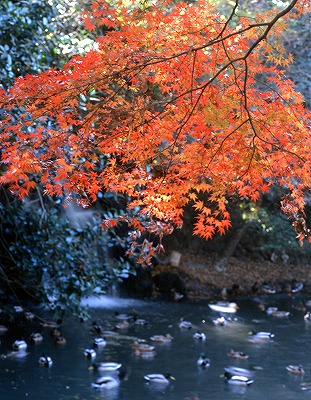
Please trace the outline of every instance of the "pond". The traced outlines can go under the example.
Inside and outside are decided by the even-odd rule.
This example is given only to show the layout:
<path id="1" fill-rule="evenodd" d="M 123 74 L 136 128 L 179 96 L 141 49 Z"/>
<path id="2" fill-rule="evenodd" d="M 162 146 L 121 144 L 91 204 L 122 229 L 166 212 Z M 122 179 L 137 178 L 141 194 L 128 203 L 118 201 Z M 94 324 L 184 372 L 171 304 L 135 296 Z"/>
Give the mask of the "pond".
<path id="1" fill-rule="evenodd" d="M 213 321 L 220 315 L 209 308 L 207 303 L 192 304 L 188 303 L 172 303 L 103 297 L 98 299 L 89 299 L 91 318 L 84 322 L 68 319 L 59 328 L 67 342 L 63 345 L 56 345 L 50 327 L 42 327 L 36 320 L 26 321 L 21 315 L 15 326 L 1 336 L 0 398 L 12 400 L 30 399 L 51 400 L 83 399 L 98 400 L 125 400 L 169 399 L 173 400 L 196 399 L 204 400 L 243 399 L 253 400 L 272 399 L 309 399 L 311 394 L 304 383 L 311 381 L 311 322 L 304 320 L 305 310 L 300 305 L 309 299 L 297 296 L 271 296 L 236 299 L 239 309 L 225 326 L 215 325 Z M 95 337 L 102 335 L 90 332 L 94 320 L 106 331 L 115 331 L 118 335 L 106 334 L 106 346 L 96 349 L 96 361 L 109 361 L 122 363 L 125 374 L 118 387 L 110 389 L 98 389 L 91 386 L 101 376 L 99 372 L 90 368 L 92 361 L 83 356 L 85 348 L 92 348 Z M 254 370 L 253 383 L 248 386 L 237 386 L 226 383 L 223 376 L 224 367 L 235 366 Z M 135 339 L 145 339 L 149 345 L 151 335 L 164 335 L 168 333 L 174 338 L 170 343 L 153 343 L 155 355 L 147 357 L 133 349 L 132 344 Z M 152 373 L 170 373 L 176 379 L 167 385 L 145 383 L 143 376 Z M 139 319 L 143 319 L 148 323 L 139 325 L 130 319 L 128 328 L 116 329 L 115 325 L 121 322 L 117 313 L 132 313 Z M 274 338 L 262 343 L 249 342 L 249 331 L 270 331 L 275 334 Z M 261 310 L 263 304 L 291 312 L 287 318 L 274 317 Z M 26 352 L 21 354 L 10 354 L 15 339 L 24 339 L 28 345 Z M 250 357 L 245 360 L 230 359 L 226 353 L 232 349 L 246 353 Z M 290 364 L 303 366 L 305 374 L 301 376 L 288 373 L 285 367 Z M 50 356 L 53 361 L 52 367 L 41 367 L 38 362 L 42 352 Z M 197 365 L 197 360 L 203 351 L 210 360 L 210 366 L 204 368 Z M 30 343 L 30 333 L 39 330 L 44 339 L 39 343 Z M 192 329 L 183 329 L 179 327 L 181 320 L 192 322 Z M 206 334 L 206 340 L 194 339 L 193 335 L 197 330 Z"/>

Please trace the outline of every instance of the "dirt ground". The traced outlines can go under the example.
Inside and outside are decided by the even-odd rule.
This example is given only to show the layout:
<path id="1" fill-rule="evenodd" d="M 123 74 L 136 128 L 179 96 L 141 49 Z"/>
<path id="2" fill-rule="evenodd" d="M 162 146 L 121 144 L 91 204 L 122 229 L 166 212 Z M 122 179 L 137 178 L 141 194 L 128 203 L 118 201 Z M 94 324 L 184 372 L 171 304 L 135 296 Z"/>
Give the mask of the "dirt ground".
<path id="1" fill-rule="evenodd" d="M 191 299 L 202 298 L 211 298 L 220 294 L 223 288 L 231 288 L 233 284 L 239 285 L 239 289 L 237 294 L 248 294 L 252 292 L 253 285 L 257 282 L 258 286 L 265 282 L 274 286 L 278 292 L 286 292 L 290 286 L 290 283 L 294 280 L 304 283 L 304 291 L 311 292 L 311 265 L 301 265 L 277 264 L 270 262 L 243 261 L 233 258 L 230 261 L 225 272 L 218 272 L 213 268 L 212 261 L 204 257 L 199 257 L 193 254 L 182 255 L 178 266 L 166 265 L 161 265 L 157 267 L 157 273 L 167 271 L 177 273 L 183 281 L 186 287 L 188 297 Z"/>

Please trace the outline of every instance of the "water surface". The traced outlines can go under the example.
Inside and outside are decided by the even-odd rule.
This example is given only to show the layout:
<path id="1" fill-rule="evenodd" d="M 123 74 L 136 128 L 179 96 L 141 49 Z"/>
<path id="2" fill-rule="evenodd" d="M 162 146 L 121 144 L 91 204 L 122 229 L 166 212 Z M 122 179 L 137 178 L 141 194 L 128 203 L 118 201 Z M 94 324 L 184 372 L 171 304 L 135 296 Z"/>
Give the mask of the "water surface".
<path id="1" fill-rule="evenodd" d="M 1 352 L 4 356 L 0 360 L 0 398 L 11 400 L 31 399 L 50 400 L 88 399 L 93 400 L 146 400 L 158 399 L 181 400 L 195 396 L 201 400 L 247 399 L 251 400 L 274 399 L 290 400 L 297 399 L 310 399 L 311 392 L 303 391 L 300 383 L 311 381 L 311 323 L 305 322 L 303 316 L 305 311 L 294 308 L 304 299 L 298 296 L 280 297 L 267 296 L 260 298 L 246 298 L 236 299 L 239 309 L 235 316 L 238 320 L 229 323 L 225 326 L 215 326 L 213 320 L 219 315 L 209 309 L 206 303 L 198 304 L 171 303 L 121 299 L 106 297 L 88 300 L 91 310 L 91 319 L 82 323 L 69 318 L 60 328 L 67 341 L 65 346 L 56 346 L 48 328 L 40 328 L 45 340 L 38 344 L 31 344 L 28 339 L 31 332 L 38 330 L 38 322 L 20 322 L 1 337 Z M 121 362 L 126 368 L 126 377 L 117 389 L 107 390 L 96 390 L 90 386 L 101 375 L 89 369 L 91 362 L 83 356 L 84 349 L 92 346 L 95 335 L 89 332 L 93 320 L 108 330 L 113 330 L 118 321 L 114 312 L 127 313 L 134 311 L 149 324 L 142 326 L 130 322 L 130 326 L 126 329 L 118 331 L 119 335 L 112 339 L 107 338 L 107 346 L 97 352 L 97 361 L 112 361 Z M 154 358 L 146 359 L 134 355 L 131 344 L 135 338 L 145 339 L 150 343 L 150 335 L 170 333 L 175 339 L 169 344 L 156 344 L 156 354 Z M 245 368 L 256 367 L 254 383 L 247 387 L 233 387 L 225 383 L 221 375 L 225 366 L 234 365 Z M 167 387 L 147 385 L 142 377 L 149 373 L 165 373 L 170 372 L 176 379 Z M 292 313 L 285 319 L 275 318 L 267 315 L 258 308 L 258 300 L 264 301 L 267 306 L 277 306 Z M 275 334 L 274 340 L 263 344 L 256 344 L 248 342 L 248 334 L 251 330 L 270 331 Z M 28 342 L 27 356 L 22 357 L 6 357 L 14 340 L 22 337 Z M 306 374 L 302 377 L 289 375 L 285 367 L 289 364 L 302 364 Z M 236 361 L 228 358 L 227 353 L 231 349 L 242 351 L 250 355 L 248 360 Z M 38 360 L 43 351 L 53 358 L 53 366 L 49 368 L 39 367 Z M 195 364 L 201 352 L 205 352 L 211 361 L 210 367 L 204 369 Z M 183 330 L 178 327 L 181 318 L 192 322 L 193 328 L 189 330 Z M 198 330 L 205 333 L 208 339 L 204 342 L 195 340 L 192 335 Z"/>

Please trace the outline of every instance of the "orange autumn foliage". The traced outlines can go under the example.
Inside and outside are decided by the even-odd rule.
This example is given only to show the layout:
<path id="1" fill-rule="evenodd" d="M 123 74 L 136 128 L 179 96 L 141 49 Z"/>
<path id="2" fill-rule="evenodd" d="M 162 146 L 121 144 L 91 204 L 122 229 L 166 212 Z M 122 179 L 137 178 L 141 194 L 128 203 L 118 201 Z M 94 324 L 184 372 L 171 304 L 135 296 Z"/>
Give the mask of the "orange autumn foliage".
<path id="1" fill-rule="evenodd" d="M 223 234 L 230 226 L 230 216 L 225 205 L 231 196 L 256 200 L 275 183 L 288 190 L 281 206 L 295 221 L 303 215 L 305 197 L 310 190 L 311 156 L 310 112 L 304 106 L 302 97 L 287 78 L 283 69 L 292 59 L 286 54 L 279 41 L 288 19 L 311 10 L 309 0 L 294 0 L 282 10 L 270 10 L 252 18 L 238 17 L 237 2 L 230 16 L 225 18 L 204 0 L 189 3 L 165 1 L 142 7 L 139 2 L 125 7 L 120 0 L 113 7 L 103 0 L 93 1 L 90 13 L 85 13 L 85 23 L 88 30 L 104 26 L 107 32 L 86 55 L 73 57 L 61 70 L 50 70 L 39 75 L 19 78 L 8 92 L 0 92 L 1 108 L 5 110 L 1 131 L 1 182 L 23 198 L 39 180 L 49 195 L 79 195 L 81 203 L 86 206 L 96 200 L 99 191 L 113 191 L 129 195 L 128 214 L 119 218 L 131 224 L 133 243 L 144 229 L 161 237 L 182 225 L 184 205 L 191 203 L 198 214 L 193 232 L 209 240 L 215 233 Z M 25 110 L 17 121 L 10 114 L 17 106 Z M 308 233 L 305 227 L 297 230 L 300 240 Z M 150 254 L 154 251 L 144 242 L 144 252 Z M 115 225 L 118 220 L 104 221 L 106 227 Z M 208 201 L 202 201 L 202 192 Z"/>

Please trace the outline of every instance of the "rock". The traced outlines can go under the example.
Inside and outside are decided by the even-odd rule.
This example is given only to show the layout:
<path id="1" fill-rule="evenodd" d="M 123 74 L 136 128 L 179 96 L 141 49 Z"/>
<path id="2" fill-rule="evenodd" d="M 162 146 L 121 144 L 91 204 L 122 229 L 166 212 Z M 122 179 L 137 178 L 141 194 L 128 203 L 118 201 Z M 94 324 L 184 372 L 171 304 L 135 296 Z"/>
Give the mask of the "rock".
<path id="1" fill-rule="evenodd" d="M 186 297 L 186 289 L 184 284 L 181 278 L 177 274 L 169 272 L 161 272 L 153 277 L 154 284 L 162 296 L 170 300 L 178 301 Z"/>
<path id="2" fill-rule="evenodd" d="M 172 251 L 170 257 L 170 264 L 175 267 L 178 267 L 180 263 L 181 257 L 181 253 L 180 253 L 176 251 Z"/>
<path id="3" fill-rule="evenodd" d="M 122 282 L 119 285 L 119 291 L 121 295 L 125 295 L 137 297 L 142 298 L 147 298 L 152 296 L 153 290 L 153 281 L 150 268 L 149 267 L 143 268 L 145 267 L 138 266 L 136 269 L 136 275 L 130 274 L 128 278 L 123 278 Z"/>

